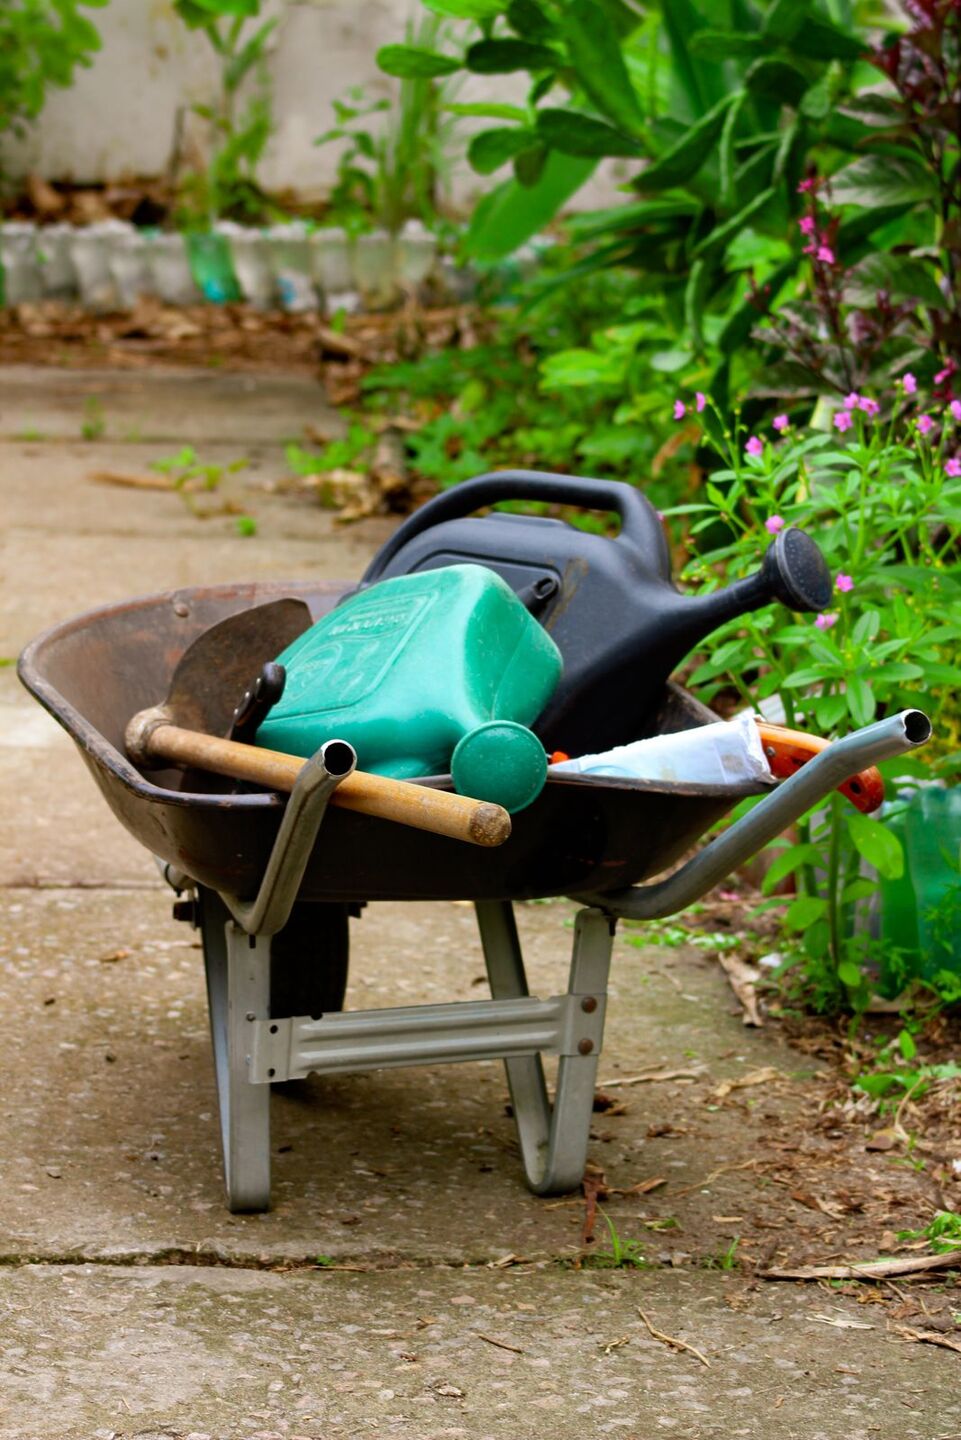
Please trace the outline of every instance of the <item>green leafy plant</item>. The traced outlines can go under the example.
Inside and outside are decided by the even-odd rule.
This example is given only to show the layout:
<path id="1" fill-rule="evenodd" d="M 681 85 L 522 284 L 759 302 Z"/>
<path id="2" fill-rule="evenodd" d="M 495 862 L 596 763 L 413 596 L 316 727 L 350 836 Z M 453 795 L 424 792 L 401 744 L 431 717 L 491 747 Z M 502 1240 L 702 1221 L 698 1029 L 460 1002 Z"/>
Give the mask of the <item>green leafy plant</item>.
<path id="1" fill-rule="evenodd" d="M 704 1268 L 729 1272 L 734 1270 L 738 1267 L 737 1250 L 740 1243 L 740 1237 L 735 1237 L 727 1247 L 720 1249 L 715 1253 L 705 1258 Z"/>
<path id="2" fill-rule="evenodd" d="M 105 432 L 106 424 L 103 402 L 98 396 L 87 396 L 84 402 L 83 409 L 83 418 L 81 422 L 81 437 L 86 441 L 92 442 L 101 438 Z"/>
<path id="3" fill-rule="evenodd" d="M 181 497 L 190 512 L 199 518 L 205 518 L 209 512 L 196 504 L 195 495 L 199 492 L 211 493 L 217 489 L 226 475 L 236 473 L 245 468 L 249 462 L 243 457 L 230 462 L 201 462 L 195 447 L 187 445 L 173 456 L 164 457 L 152 462 L 150 468 L 171 480 L 173 488 Z M 256 524 L 250 516 L 241 516 L 236 518 L 239 534 L 248 535 L 255 533 Z"/>
<path id="4" fill-rule="evenodd" d="M 919 1230 L 907 1230 L 898 1232 L 898 1240 L 927 1239 L 931 1248 L 935 1253 L 946 1253 L 961 1249 L 961 1215 L 951 1211 L 938 1210 L 927 1226 Z"/>
<path id="5" fill-rule="evenodd" d="M 222 216 L 247 221 L 261 221 L 267 213 L 275 213 L 258 180 L 257 171 L 272 131 L 271 107 L 264 63 L 269 40 L 279 21 L 275 18 L 249 26 L 260 17 L 261 0 L 175 0 L 175 10 L 188 26 L 204 34 L 220 63 L 220 93 L 214 105 L 195 104 L 192 112 L 208 124 L 210 157 L 205 170 L 185 176 L 181 184 L 180 220 L 188 226 L 205 228 Z M 242 103 L 245 86 L 253 77 L 257 90 Z"/>
<path id="6" fill-rule="evenodd" d="M 881 382 L 894 363 L 912 372 L 941 399 L 949 399 L 961 349 L 961 134 L 955 120 L 961 101 L 961 29 L 953 0 L 923 0 L 903 7 L 911 26 L 904 34 L 886 36 L 872 51 L 872 61 L 885 79 L 841 105 L 835 124 L 850 129 L 858 157 L 829 174 L 809 174 L 799 185 L 806 211 L 799 219 L 803 255 L 810 257 L 810 276 L 759 337 L 783 348 L 789 358 L 780 375 L 767 374 L 766 387 L 782 385 L 784 393 L 807 390 L 843 392 Z M 864 243 L 870 225 L 871 244 Z"/>
<path id="7" fill-rule="evenodd" d="M 670 513 L 687 519 L 692 557 L 685 577 L 707 587 L 754 567 L 769 536 L 793 523 L 815 534 L 835 577 L 833 608 L 813 621 L 768 608 L 730 623 L 712 635 L 712 651 L 689 677 L 699 694 L 709 698 L 724 686 L 750 705 L 775 693 L 782 697 L 788 725 L 808 723 L 822 734 L 867 724 L 880 713 L 912 706 L 923 692 L 937 739 L 928 757 L 898 759 L 895 775 L 955 775 L 961 762 L 961 713 L 956 702 L 961 673 L 955 659 L 961 626 L 961 402 L 918 414 L 914 377 L 908 372 L 881 401 L 852 392 L 830 418 L 830 431 L 796 431 L 785 414 L 774 419 L 773 439 L 748 432 L 737 415 L 731 428 L 703 394 L 689 407 L 704 420 L 704 443 L 716 450 L 723 464 L 709 476 L 704 499 L 677 506 Z M 896 879 L 903 869 L 902 847 L 887 825 L 850 808 L 836 793 L 822 812 L 802 825 L 798 842 L 786 844 L 766 875 L 767 892 L 791 876 L 797 891 L 783 918 L 788 930 L 803 937 L 804 949 L 819 978 L 818 1005 L 863 1004 L 871 993 L 871 965 L 879 959 L 877 944 L 858 917 L 877 890 L 878 880 L 862 872 L 862 861 L 881 877 Z M 689 425 L 688 404 L 676 400 L 676 421 Z M 891 412 L 887 423 L 881 417 L 882 402 Z"/>
<path id="8" fill-rule="evenodd" d="M 854 1087 L 877 1100 L 882 1113 L 894 1111 L 909 1097 L 919 1099 L 934 1085 L 941 1082 L 955 1082 L 961 1078 L 961 1067 L 952 1063 L 911 1065 L 903 1060 L 899 1064 L 895 1056 L 879 1057 L 877 1069 L 866 1070 L 858 1075 Z"/>
<path id="9" fill-rule="evenodd" d="M 644 1254 L 644 1242 L 621 1236 L 608 1215 L 602 1209 L 601 1213 L 608 1230 L 611 1247 L 609 1251 L 592 1252 L 584 1262 L 590 1268 L 646 1269 L 651 1267 Z"/>
<path id="10" fill-rule="evenodd" d="M 378 226 L 395 235 L 408 219 L 418 219 L 428 226 L 436 227 L 444 202 L 457 123 L 451 107 L 452 86 L 441 78 L 408 74 L 401 79 L 397 100 L 368 100 L 362 88 L 354 87 L 345 99 L 333 102 L 336 124 L 316 139 L 316 145 L 343 142 L 336 182 L 330 194 L 327 219 L 356 232 Z M 417 49 L 430 48 L 448 30 L 437 16 L 428 16 L 417 26 L 407 24 L 408 46 Z"/>
<path id="11" fill-rule="evenodd" d="M 497 303 L 476 325 L 476 337 L 468 347 L 455 346 L 375 369 L 364 379 L 362 410 L 354 422 L 370 433 L 371 448 L 378 417 L 392 415 L 402 408 L 418 423 L 404 434 L 406 458 L 412 477 L 444 488 L 492 467 L 529 464 L 537 468 L 648 479 L 648 492 L 656 504 L 676 499 L 676 490 L 657 458 L 664 441 L 671 443 L 670 401 L 675 391 L 675 377 L 665 373 L 647 388 L 645 425 L 620 422 L 621 398 L 615 384 L 573 386 L 565 394 L 563 408 L 542 379 L 541 367 L 555 351 L 585 344 L 599 314 L 621 306 L 630 289 L 630 277 L 613 271 L 587 277 L 579 286 L 559 286 L 537 297 L 525 282 L 509 277 L 512 304 Z M 337 459 L 328 450 L 323 462 L 306 454 L 307 474 L 338 464 L 364 464 L 363 454 Z M 495 300 L 500 296 L 493 277 L 488 285 Z M 598 523 L 586 516 L 581 523 Z"/>
<path id="12" fill-rule="evenodd" d="M 745 938 L 743 933 L 701 931 L 678 925 L 646 922 L 640 934 L 625 934 L 627 943 L 638 948 L 653 946 L 675 949 L 690 946 L 718 953 L 744 950 Z"/>
<path id="13" fill-rule="evenodd" d="M 0 134 L 9 131 L 22 135 L 27 123 L 35 119 L 42 109 L 49 85 L 68 87 L 78 65 L 89 65 L 93 54 L 100 49 L 100 34 L 82 10 L 104 6 L 108 0 L 17 0 L 17 3 L 0 6 Z"/>
<path id="14" fill-rule="evenodd" d="M 526 105 L 474 105 L 473 113 L 499 122 L 474 136 L 467 156 L 484 176 L 511 164 L 515 176 L 485 196 L 473 214 L 467 245 L 474 257 L 492 259 L 506 254 L 549 222 L 604 158 L 634 165 L 631 202 L 579 219 L 571 234 L 584 251 L 581 269 L 622 264 L 641 271 L 683 320 L 690 359 L 711 356 L 716 366 L 713 389 L 719 396 L 730 366 L 752 331 L 759 299 L 771 305 L 798 269 L 798 257 L 784 244 L 789 223 L 801 207 L 795 190 L 813 156 L 828 147 L 850 151 L 867 132 L 853 120 L 838 124 L 838 108 L 862 83 L 868 40 L 864 30 L 839 25 L 821 0 L 775 0 L 763 6 L 720 7 L 693 0 L 663 0 L 644 14 L 622 0 L 573 0 L 567 4 L 529 0 L 465 5 L 427 0 L 430 9 L 472 15 L 481 36 L 457 55 L 405 45 L 387 47 L 377 55 L 381 67 L 393 75 L 468 73 L 494 75 L 526 72 L 531 80 Z M 861 5 L 860 18 L 883 14 L 878 7 Z M 861 215 L 862 243 L 873 226 Z"/>

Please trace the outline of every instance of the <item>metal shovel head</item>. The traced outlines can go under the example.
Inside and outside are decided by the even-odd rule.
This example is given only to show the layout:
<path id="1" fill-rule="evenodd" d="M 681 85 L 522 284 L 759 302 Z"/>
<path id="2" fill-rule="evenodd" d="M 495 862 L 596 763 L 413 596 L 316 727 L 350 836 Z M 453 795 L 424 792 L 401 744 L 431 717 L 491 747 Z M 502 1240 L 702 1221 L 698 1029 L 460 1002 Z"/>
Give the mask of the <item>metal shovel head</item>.
<path id="1" fill-rule="evenodd" d="M 235 708 L 266 662 L 273 660 L 313 623 L 308 605 L 299 599 L 287 598 L 248 608 L 209 627 L 186 650 L 175 668 L 164 708 L 172 724 L 224 738 L 230 732 Z"/>

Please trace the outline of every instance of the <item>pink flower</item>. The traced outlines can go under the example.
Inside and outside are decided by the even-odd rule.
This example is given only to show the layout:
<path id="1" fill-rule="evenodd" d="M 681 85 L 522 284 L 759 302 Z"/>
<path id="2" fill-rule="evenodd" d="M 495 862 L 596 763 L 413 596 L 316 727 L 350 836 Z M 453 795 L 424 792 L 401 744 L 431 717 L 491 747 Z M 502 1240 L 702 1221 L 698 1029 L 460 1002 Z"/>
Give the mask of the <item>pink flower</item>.
<path id="1" fill-rule="evenodd" d="M 673 419 L 676 421 L 683 419 L 686 413 L 686 408 L 683 402 L 679 399 L 674 401 L 673 414 Z"/>
<path id="2" fill-rule="evenodd" d="M 800 193 L 811 191 L 815 185 L 815 179 L 811 177 L 801 180 L 797 187 L 797 191 Z"/>
<path id="3" fill-rule="evenodd" d="M 961 401 L 955 399 L 950 402 L 950 412 L 955 421 L 961 422 Z"/>
<path id="4" fill-rule="evenodd" d="M 829 630 L 837 623 L 839 616 L 837 612 L 821 613 L 817 616 L 814 623 L 817 628 L 823 631 Z"/>
<path id="5" fill-rule="evenodd" d="M 853 577 L 841 571 L 837 576 L 835 584 L 837 590 L 843 593 L 847 593 L 853 590 L 854 586 Z"/>
<path id="6" fill-rule="evenodd" d="M 917 418 L 917 428 L 922 435 L 927 435 L 934 427 L 934 422 L 928 414 L 923 414 Z"/>
<path id="7" fill-rule="evenodd" d="M 773 428 L 778 432 L 782 433 L 788 430 L 790 426 L 789 417 L 785 414 L 781 414 L 774 417 L 773 422 Z"/>
<path id="8" fill-rule="evenodd" d="M 956 457 L 952 457 L 945 461 L 944 468 L 945 474 L 951 478 L 957 478 L 961 477 L 961 459 Z"/>
<path id="9" fill-rule="evenodd" d="M 871 418 L 876 417 L 880 412 L 880 406 L 877 401 L 869 397 L 861 397 L 859 404 L 860 410 Z"/>
<path id="10" fill-rule="evenodd" d="M 844 399 L 844 408 L 850 411 L 861 407 L 861 396 L 856 392 L 852 392 Z"/>
<path id="11" fill-rule="evenodd" d="M 806 255 L 814 255 L 818 249 L 816 240 L 812 240 L 802 248 L 802 253 Z"/>
<path id="12" fill-rule="evenodd" d="M 697 413 L 701 413 L 704 409 L 707 403 L 707 398 L 705 394 L 699 391 L 695 395 L 695 408 Z"/>
<path id="13" fill-rule="evenodd" d="M 819 246 L 816 255 L 816 259 L 820 262 L 830 265 L 836 264 L 836 258 L 834 252 L 829 246 L 823 244 Z"/>
<path id="14" fill-rule="evenodd" d="M 833 418 L 833 423 L 836 429 L 840 432 L 845 432 L 852 427 L 852 417 L 849 411 L 844 410 L 836 413 Z"/>
<path id="15" fill-rule="evenodd" d="M 797 222 L 802 235 L 811 236 L 815 233 L 816 222 L 814 216 L 806 215 Z"/>
<path id="16" fill-rule="evenodd" d="M 915 376 L 910 372 L 906 372 L 902 379 L 902 383 L 905 394 L 912 395 L 916 393 L 917 387 L 917 382 Z"/>
<path id="17" fill-rule="evenodd" d="M 763 454 L 764 444 L 762 440 L 755 436 L 751 436 L 746 443 L 745 448 L 745 452 L 752 457 L 759 457 Z"/>
<path id="18" fill-rule="evenodd" d="M 772 515 L 765 521 L 765 528 L 769 534 L 775 535 L 781 531 L 785 525 L 784 519 L 779 515 Z"/>
<path id="19" fill-rule="evenodd" d="M 957 369 L 957 367 L 953 359 L 949 358 L 947 364 L 934 377 L 934 384 L 939 385 L 951 379 Z"/>

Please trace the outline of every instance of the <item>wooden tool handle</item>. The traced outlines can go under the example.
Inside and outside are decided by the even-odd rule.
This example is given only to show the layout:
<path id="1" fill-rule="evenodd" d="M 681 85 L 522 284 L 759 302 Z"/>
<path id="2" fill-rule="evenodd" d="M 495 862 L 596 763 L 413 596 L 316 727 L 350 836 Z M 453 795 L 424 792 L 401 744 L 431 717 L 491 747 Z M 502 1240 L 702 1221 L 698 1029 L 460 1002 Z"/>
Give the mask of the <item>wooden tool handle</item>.
<path id="1" fill-rule="evenodd" d="M 343 780 L 330 797 L 331 804 L 484 847 L 501 845 L 511 834 L 510 815 L 499 805 L 386 777 L 356 771 Z M 165 760 L 181 767 L 197 767 L 290 793 L 306 761 L 302 758 L 187 730 L 165 722 L 147 728 L 138 741 L 140 753 L 156 760 Z M 140 717 L 134 717 L 129 735 Z M 128 750 L 135 751 L 128 739 Z"/>
<path id="2" fill-rule="evenodd" d="M 787 778 L 830 743 L 822 737 L 783 727 L 759 722 L 758 726 L 765 754 L 775 778 Z M 873 766 L 853 776 L 838 788 L 862 813 L 870 813 L 879 808 L 884 799 L 884 782 L 879 770 Z"/>

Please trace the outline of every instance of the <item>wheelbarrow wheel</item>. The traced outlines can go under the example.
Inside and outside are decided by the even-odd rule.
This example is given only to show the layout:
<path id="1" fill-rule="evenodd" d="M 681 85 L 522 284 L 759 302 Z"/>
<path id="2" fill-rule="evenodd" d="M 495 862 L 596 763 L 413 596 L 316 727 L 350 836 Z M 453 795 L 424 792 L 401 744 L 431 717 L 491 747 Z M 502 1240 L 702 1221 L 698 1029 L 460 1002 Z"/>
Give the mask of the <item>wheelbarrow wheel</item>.
<path id="1" fill-rule="evenodd" d="M 270 1011 L 272 1017 L 307 1015 L 317 1016 L 342 1010 L 347 986 L 349 962 L 349 909 L 346 904 L 300 902 L 294 906 L 287 924 L 271 941 Z"/>
<path id="2" fill-rule="evenodd" d="M 343 1007 L 349 970 L 349 906 L 342 903 L 298 902 L 294 906 L 287 924 L 270 942 L 270 1015 L 274 1018 L 339 1012 Z M 217 948 L 223 945 L 223 927 L 230 918 L 229 912 L 217 892 L 199 886 L 200 922 L 205 958 L 209 963 L 211 947 Z"/>

